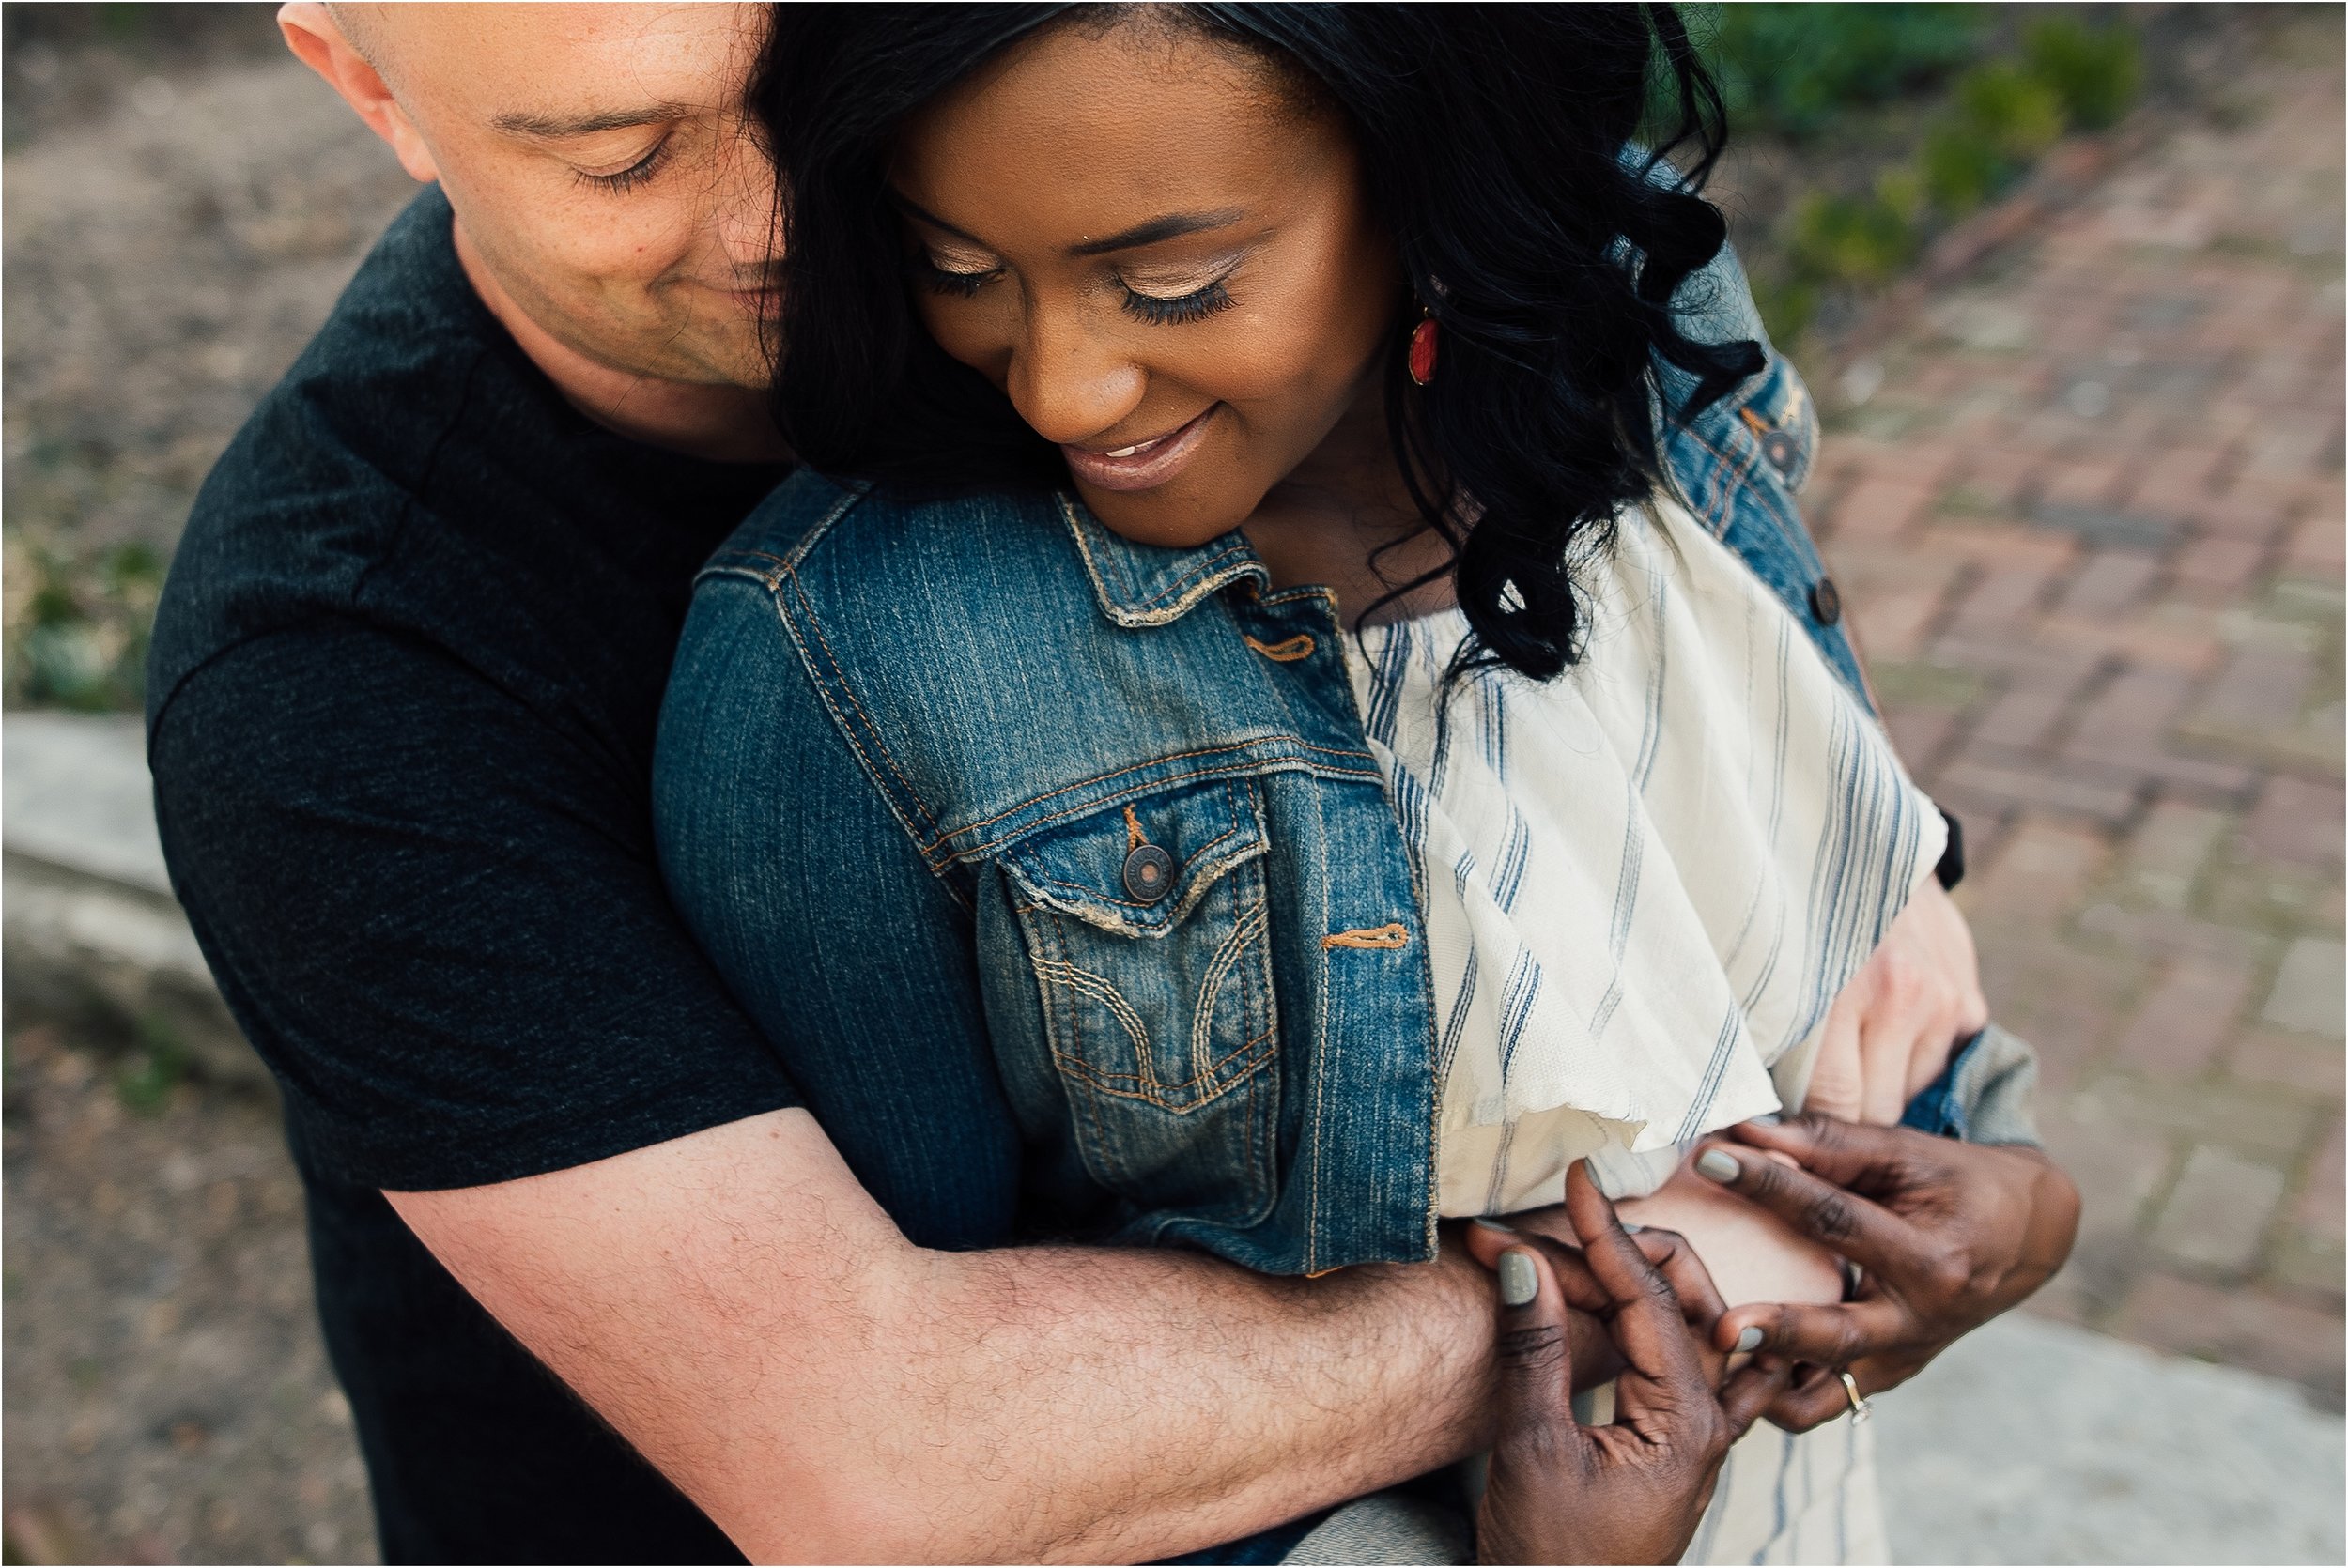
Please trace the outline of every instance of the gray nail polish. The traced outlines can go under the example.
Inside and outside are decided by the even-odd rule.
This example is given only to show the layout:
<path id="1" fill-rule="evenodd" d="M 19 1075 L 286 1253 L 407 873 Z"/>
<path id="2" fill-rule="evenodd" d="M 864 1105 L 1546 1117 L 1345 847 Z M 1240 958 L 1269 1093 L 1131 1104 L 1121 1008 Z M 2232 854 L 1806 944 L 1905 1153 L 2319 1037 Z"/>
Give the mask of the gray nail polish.
<path id="1" fill-rule="evenodd" d="M 1772 1112 L 1759 1115 L 1747 1118 L 1749 1123 L 1755 1126 L 1773 1127 L 1780 1125 L 1783 1119 L 1781 1114 Z"/>
<path id="2" fill-rule="evenodd" d="M 1476 1217 L 1472 1223 L 1484 1229 L 1505 1235 L 1516 1235 L 1515 1228 L 1497 1220 L 1486 1217 Z"/>
<path id="3" fill-rule="evenodd" d="M 1750 1352 L 1759 1347 L 1765 1338 L 1764 1331 L 1757 1326 L 1748 1326 L 1739 1332 L 1735 1347 L 1738 1352 Z"/>
<path id="4" fill-rule="evenodd" d="M 1695 1163 L 1699 1172 L 1711 1179 L 1723 1183 L 1733 1183 L 1740 1176 L 1740 1165 L 1733 1156 L 1717 1147 L 1702 1152 Z"/>
<path id="5" fill-rule="evenodd" d="M 1638 1222 L 1621 1222 L 1621 1227 L 1626 1233 L 1634 1234 L 1643 1231 L 1645 1227 Z"/>
<path id="6" fill-rule="evenodd" d="M 1512 1251 L 1502 1253 L 1498 1268 L 1498 1286 L 1501 1302 L 1506 1307 L 1520 1308 L 1531 1303 L 1537 1295 L 1538 1280 L 1531 1257 L 1522 1252 Z"/>

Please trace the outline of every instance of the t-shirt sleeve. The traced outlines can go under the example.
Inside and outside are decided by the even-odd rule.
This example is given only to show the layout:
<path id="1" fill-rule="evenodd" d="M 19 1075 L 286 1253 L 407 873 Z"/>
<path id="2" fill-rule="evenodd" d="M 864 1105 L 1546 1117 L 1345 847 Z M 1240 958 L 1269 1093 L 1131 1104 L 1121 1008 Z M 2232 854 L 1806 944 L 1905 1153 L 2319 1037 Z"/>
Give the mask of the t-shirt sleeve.
<path id="1" fill-rule="evenodd" d="M 798 1102 L 783 1067 L 697 948 L 666 894 L 652 848 L 648 778 L 632 785 L 613 742 L 564 729 L 431 643 L 367 625 L 327 622 L 257 638 L 213 657 L 171 693 L 149 734 L 159 822 L 176 888 L 232 1011 L 282 1085 L 307 1155 L 328 1176 L 394 1191 L 477 1186 L 574 1166 Z"/>

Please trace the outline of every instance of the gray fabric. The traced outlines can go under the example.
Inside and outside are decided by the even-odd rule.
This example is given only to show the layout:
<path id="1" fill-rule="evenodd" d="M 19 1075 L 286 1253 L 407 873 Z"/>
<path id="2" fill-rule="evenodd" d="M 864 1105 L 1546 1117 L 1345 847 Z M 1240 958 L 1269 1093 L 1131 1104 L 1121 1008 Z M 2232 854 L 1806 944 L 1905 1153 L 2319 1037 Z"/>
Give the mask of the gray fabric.
<path id="1" fill-rule="evenodd" d="M 1951 1086 L 1954 1098 L 1961 1107 L 1965 1141 L 1985 1145 L 2039 1145 L 2041 1141 L 2033 1115 L 2038 1060 L 2031 1045 L 1993 1022 L 1986 1028 L 1977 1047 L 1963 1061 Z"/>
<path id="2" fill-rule="evenodd" d="M 1475 1559 L 1470 1522 L 1457 1511 L 1417 1495 L 1386 1490 L 1345 1503 L 1293 1546 L 1281 1561 L 1299 1564 L 1463 1564 Z"/>

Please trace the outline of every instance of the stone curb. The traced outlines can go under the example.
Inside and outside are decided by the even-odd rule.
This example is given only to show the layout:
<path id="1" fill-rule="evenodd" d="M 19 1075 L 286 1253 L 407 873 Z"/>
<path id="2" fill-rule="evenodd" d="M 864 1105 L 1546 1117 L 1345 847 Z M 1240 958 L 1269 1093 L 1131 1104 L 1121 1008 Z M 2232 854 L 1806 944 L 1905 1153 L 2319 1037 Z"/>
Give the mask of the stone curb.
<path id="1" fill-rule="evenodd" d="M 186 1066 L 208 1080 L 244 1088 L 270 1089 L 270 1075 L 239 1033 L 214 985 L 187 919 L 173 898 L 154 822 L 142 729 L 135 716 L 19 712 L 0 719 L 0 974 L 10 1027 L 49 1021 L 115 1044 L 158 1043 L 183 1053 Z"/>

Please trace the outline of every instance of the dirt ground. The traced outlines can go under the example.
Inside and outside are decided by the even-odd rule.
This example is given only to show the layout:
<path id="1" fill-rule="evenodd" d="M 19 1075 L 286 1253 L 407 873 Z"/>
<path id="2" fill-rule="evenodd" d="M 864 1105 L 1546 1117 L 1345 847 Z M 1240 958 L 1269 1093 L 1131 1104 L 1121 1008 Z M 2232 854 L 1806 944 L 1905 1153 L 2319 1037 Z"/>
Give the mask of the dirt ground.
<path id="1" fill-rule="evenodd" d="M 348 1562 L 375 1560 L 373 1528 L 348 1407 L 327 1367 L 313 1314 L 299 1180 L 286 1155 L 273 1102 L 208 1085 L 126 1078 L 119 1061 L 35 1026 L 8 1038 L 0 1164 L 6 1193 L 5 1239 L 0 1242 L 1 1468 L 5 1468 L 7 1558 L 10 1562 Z"/>

